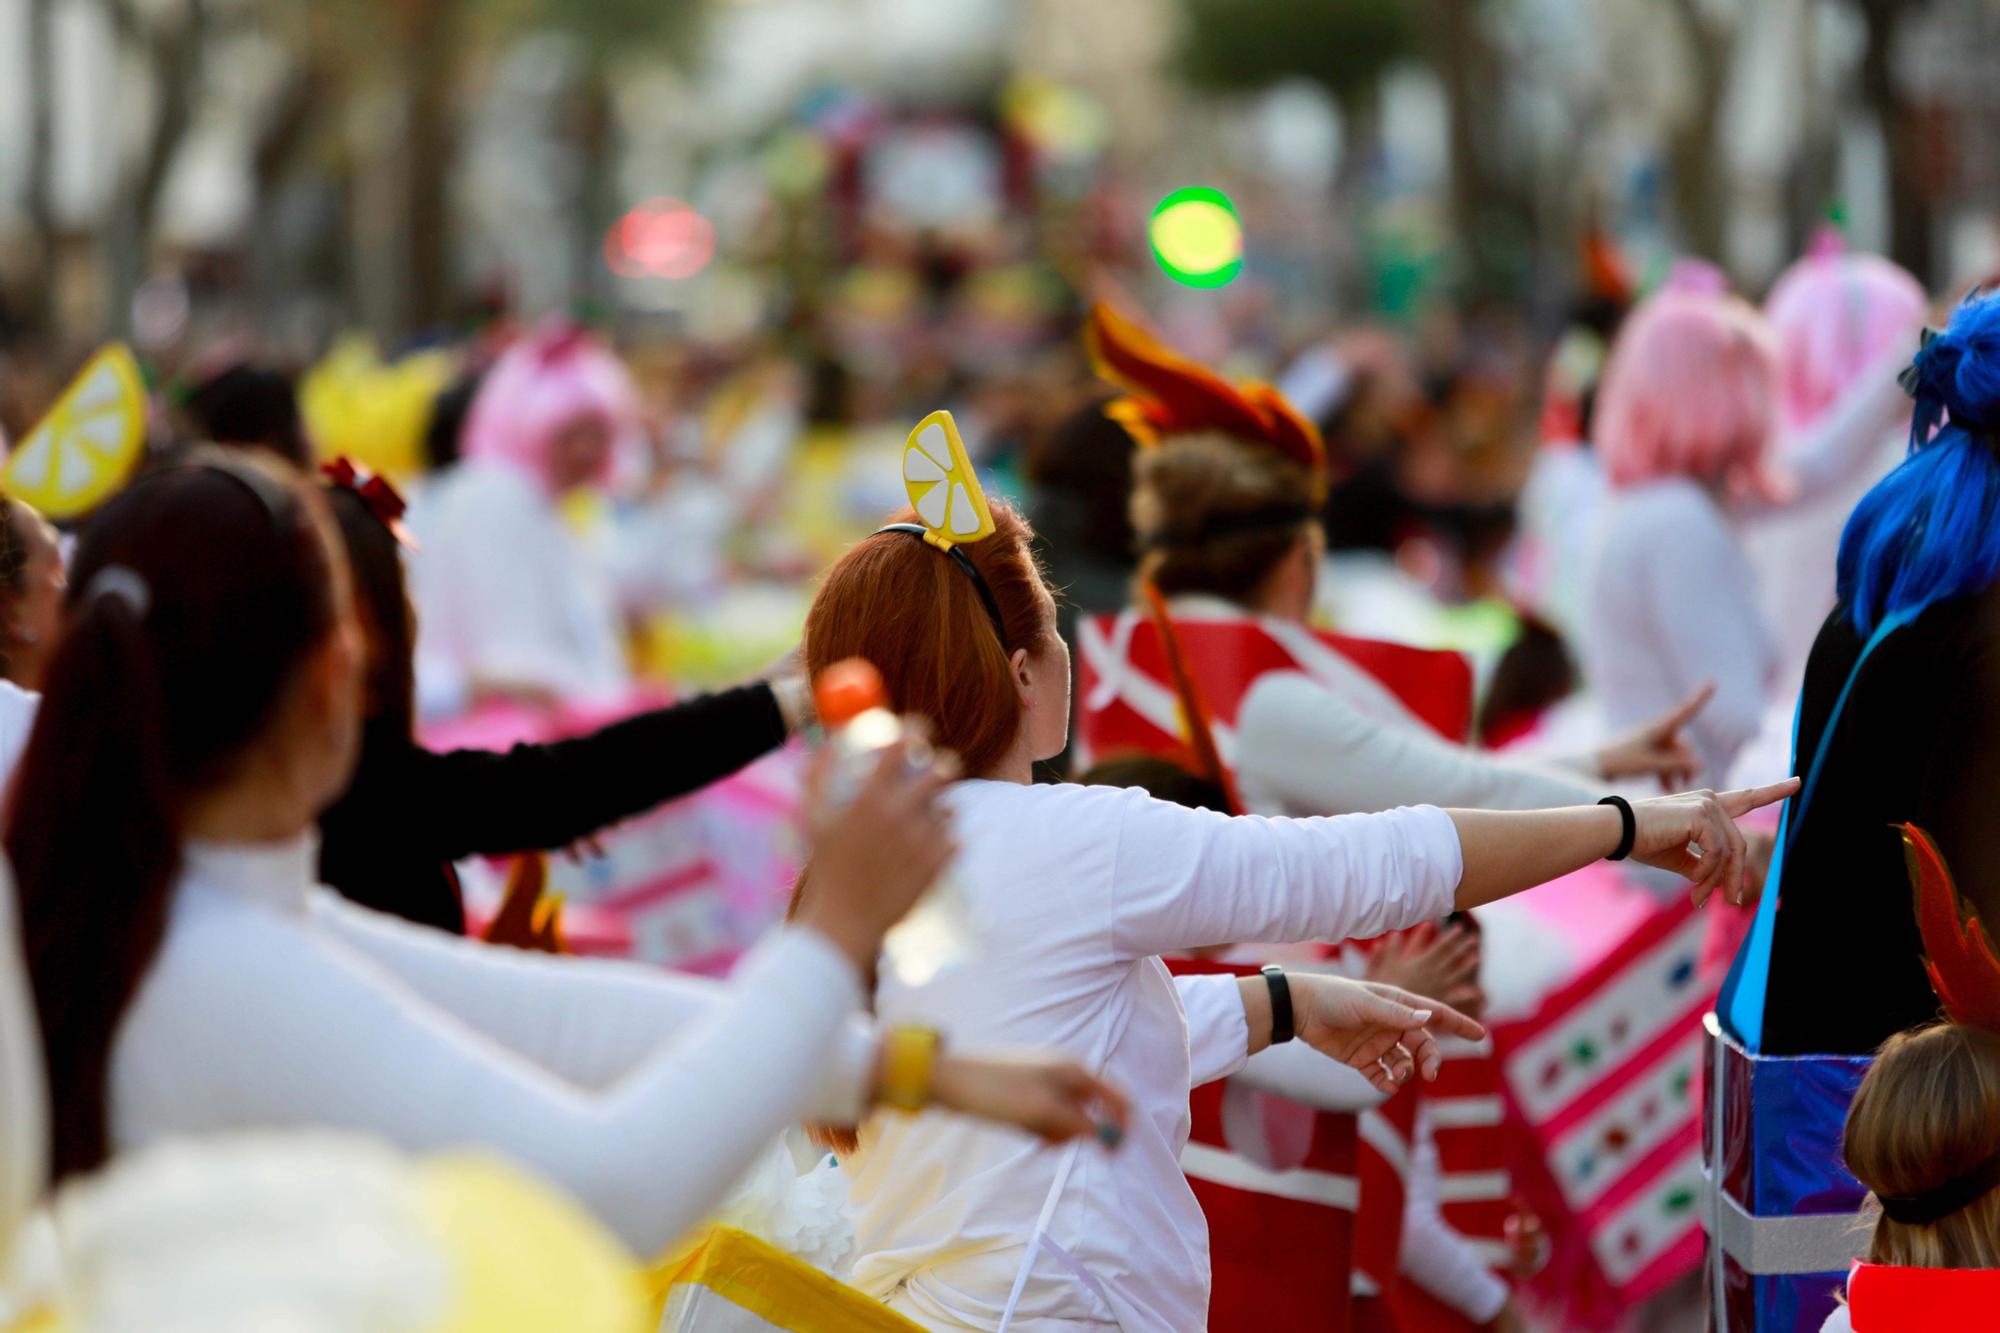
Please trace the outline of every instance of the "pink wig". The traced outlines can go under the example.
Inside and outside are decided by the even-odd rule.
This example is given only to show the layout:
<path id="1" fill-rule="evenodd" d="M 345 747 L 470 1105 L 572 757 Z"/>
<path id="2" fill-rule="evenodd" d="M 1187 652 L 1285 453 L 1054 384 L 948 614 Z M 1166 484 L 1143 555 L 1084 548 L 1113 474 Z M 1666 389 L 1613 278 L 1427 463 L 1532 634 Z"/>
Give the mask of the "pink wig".
<path id="1" fill-rule="evenodd" d="M 1893 349 L 1915 350 L 1915 335 L 1927 313 L 1927 297 L 1918 280 L 1882 256 L 1843 253 L 1835 232 L 1818 237 L 1806 256 L 1782 273 L 1765 302 L 1765 314 L 1777 338 L 1782 408 L 1787 429 L 1810 425 L 1860 376 Z"/>
<path id="2" fill-rule="evenodd" d="M 1644 300 L 1630 316 L 1612 348 L 1600 388 L 1594 426 L 1595 441 L 1612 485 L 1626 487 L 1676 475 L 1724 487 L 1733 493 L 1770 492 L 1764 465 L 1776 428 L 1776 354 L 1770 330 L 1756 310 L 1742 299 L 1706 285 L 1676 283 Z"/>
<path id="3" fill-rule="evenodd" d="M 580 420 L 599 419 L 611 433 L 613 445 L 597 483 L 609 484 L 619 458 L 634 443 L 639 421 L 636 392 L 624 364 L 595 337 L 579 329 L 546 330 L 516 343 L 500 356 L 485 377 L 467 417 L 462 455 L 467 460 L 488 460 L 524 470 L 545 486 L 551 485 L 550 457 L 553 440 L 564 428 Z"/>

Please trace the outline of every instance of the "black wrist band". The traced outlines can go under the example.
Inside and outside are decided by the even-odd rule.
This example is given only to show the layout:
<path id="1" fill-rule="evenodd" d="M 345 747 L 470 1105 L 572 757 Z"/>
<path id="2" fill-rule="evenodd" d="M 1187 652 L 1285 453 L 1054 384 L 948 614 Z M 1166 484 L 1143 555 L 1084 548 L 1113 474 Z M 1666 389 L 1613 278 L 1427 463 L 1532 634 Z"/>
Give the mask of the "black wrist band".
<path id="1" fill-rule="evenodd" d="M 1622 819 L 1622 834 L 1617 849 L 1606 860 L 1621 861 L 1627 858 L 1633 850 L 1636 839 L 1636 817 L 1630 804 L 1624 797 L 1613 795 L 1601 799 L 1597 804 L 1616 807 Z"/>
<path id="2" fill-rule="evenodd" d="M 1288 979 L 1282 967 L 1274 964 L 1264 966 L 1260 970 L 1268 985 L 1272 1011 L 1272 1023 L 1269 1044 L 1273 1046 L 1291 1041 L 1295 1035 L 1293 1002 Z"/>

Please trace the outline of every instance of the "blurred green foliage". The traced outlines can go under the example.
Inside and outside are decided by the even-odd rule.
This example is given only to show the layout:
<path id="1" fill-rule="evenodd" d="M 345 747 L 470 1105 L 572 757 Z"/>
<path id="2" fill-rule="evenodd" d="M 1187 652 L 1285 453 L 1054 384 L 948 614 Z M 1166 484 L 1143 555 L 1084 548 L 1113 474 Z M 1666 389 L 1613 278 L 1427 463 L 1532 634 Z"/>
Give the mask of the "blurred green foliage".
<path id="1" fill-rule="evenodd" d="M 1371 90 L 1385 69 L 1396 61 L 1419 54 L 1419 34 L 1412 6 L 1399 0 L 1187 0 L 1187 25 L 1182 53 L 1183 66 L 1191 81 L 1220 90 L 1250 90 L 1289 78 L 1305 78 L 1321 85 L 1344 102 Z"/>

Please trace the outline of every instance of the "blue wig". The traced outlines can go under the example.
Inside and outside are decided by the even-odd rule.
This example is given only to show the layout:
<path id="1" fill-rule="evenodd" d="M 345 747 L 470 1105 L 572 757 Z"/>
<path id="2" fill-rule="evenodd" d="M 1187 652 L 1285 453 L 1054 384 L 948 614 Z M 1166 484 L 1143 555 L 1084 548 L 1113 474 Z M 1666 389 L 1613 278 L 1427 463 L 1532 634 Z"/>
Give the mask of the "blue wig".
<path id="1" fill-rule="evenodd" d="M 1908 458 L 1862 498 L 1844 529 L 1837 565 L 1838 593 L 1859 633 L 1866 639 L 1885 618 L 1981 590 L 2000 576 L 2000 395 L 2000 296 L 1974 295 L 1959 306 L 1946 330 L 1927 339 L 1903 381 L 1915 400 Z"/>

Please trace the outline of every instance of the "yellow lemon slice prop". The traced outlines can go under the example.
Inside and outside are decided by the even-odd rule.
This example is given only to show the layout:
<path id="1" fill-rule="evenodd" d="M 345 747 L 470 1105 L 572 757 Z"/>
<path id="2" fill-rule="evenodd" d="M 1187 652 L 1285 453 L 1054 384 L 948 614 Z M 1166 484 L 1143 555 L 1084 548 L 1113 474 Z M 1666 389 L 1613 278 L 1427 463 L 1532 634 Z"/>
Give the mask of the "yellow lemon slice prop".
<path id="1" fill-rule="evenodd" d="M 646 1317 L 648 1291 L 641 1271 L 606 1228 L 565 1197 L 510 1166 L 473 1154 L 457 1154 L 422 1163 L 419 1178 L 419 1205 L 455 1271 L 455 1296 L 450 1311 L 429 1333 L 536 1333 L 557 1328 L 569 1333 L 648 1333 L 657 1321 Z"/>
<path id="2" fill-rule="evenodd" d="M 142 457 L 145 435 L 145 398 L 137 362 L 123 344 L 113 343 L 98 351 L 44 418 L 25 436 L 0 470 L 0 487 L 53 519 L 66 520 L 88 513 L 126 482 Z"/>
<path id="3" fill-rule="evenodd" d="M 927 540 L 944 548 L 977 542 L 993 534 L 996 526 L 950 411 L 938 410 L 923 418 L 909 436 L 903 456 L 903 475 L 909 500 L 927 531 Z"/>

